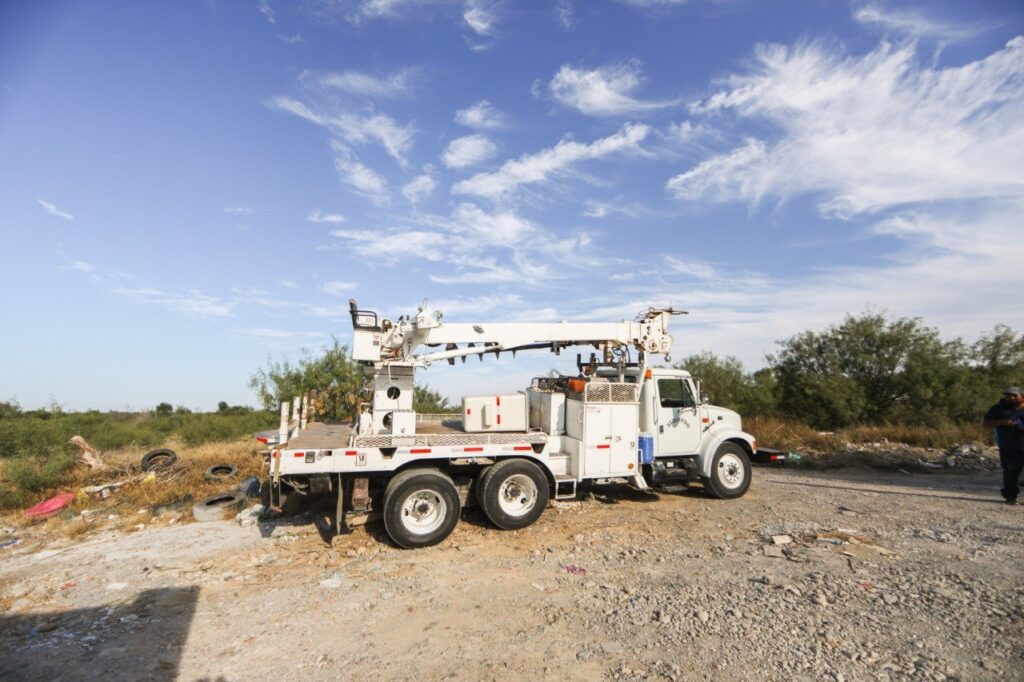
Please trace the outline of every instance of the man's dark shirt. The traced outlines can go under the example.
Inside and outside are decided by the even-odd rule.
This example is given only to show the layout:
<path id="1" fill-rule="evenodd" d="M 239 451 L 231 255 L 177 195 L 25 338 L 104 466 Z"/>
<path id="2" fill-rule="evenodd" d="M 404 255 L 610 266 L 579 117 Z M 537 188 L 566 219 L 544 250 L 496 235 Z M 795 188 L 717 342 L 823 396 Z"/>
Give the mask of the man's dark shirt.
<path id="1" fill-rule="evenodd" d="M 1011 451 L 1020 452 L 1024 451 L 1024 430 L 1016 426 L 998 426 L 996 430 L 999 449 L 1005 452 Z M 1014 419 L 1021 423 L 1022 413 L 1013 405 L 1005 401 L 1001 401 L 989 409 L 985 415 L 985 421 L 998 421 Z"/>

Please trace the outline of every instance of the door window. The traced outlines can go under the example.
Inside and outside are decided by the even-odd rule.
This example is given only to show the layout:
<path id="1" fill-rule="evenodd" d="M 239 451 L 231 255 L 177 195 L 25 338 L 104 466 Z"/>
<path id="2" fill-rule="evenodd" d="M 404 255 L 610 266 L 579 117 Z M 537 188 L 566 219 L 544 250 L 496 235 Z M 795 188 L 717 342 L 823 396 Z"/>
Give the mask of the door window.
<path id="1" fill-rule="evenodd" d="M 682 379 L 678 378 L 658 379 L 658 389 L 661 408 L 677 408 L 696 407 L 696 402 L 688 383 Z"/>

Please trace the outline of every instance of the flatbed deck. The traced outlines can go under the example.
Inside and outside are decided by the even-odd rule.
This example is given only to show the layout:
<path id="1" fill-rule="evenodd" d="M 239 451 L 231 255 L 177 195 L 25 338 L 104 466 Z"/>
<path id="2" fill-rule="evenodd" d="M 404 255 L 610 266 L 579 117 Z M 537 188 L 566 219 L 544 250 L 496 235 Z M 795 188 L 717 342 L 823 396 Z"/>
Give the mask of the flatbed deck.
<path id="1" fill-rule="evenodd" d="M 490 444 L 543 443 L 548 439 L 544 433 L 523 431 L 490 433 L 465 433 L 462 418 L 456 417 L 425 419 L 416 423 L 417 434 L 408 436 L 371 435 L 353 436 L 354 432 L 351 426 L 311 422 L 292 439 L 280 446 L 284 450 L 338 449 L 348 447 L 374 447 L 381 448 L 412 445 L 428 446 Z"/>

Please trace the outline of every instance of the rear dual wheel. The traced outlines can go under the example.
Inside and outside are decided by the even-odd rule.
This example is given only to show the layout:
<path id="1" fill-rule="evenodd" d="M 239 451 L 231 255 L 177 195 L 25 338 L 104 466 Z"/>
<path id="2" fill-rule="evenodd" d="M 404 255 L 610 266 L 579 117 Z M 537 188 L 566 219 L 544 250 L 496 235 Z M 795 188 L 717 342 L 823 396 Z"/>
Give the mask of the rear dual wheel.
<path id="1" fill-rule="evenodd" d="M 437 469 L 411 469 L 398 474 L 389 482 L 384 498 L 384 522 L 387 533 L 396 544 L 407 549 L 426 547 L 440 543 L 453 531 L 458 522 L 461 511 L 461 504 L 458 492 L 451 478 Z"/>
<path id="2" fill-rule="evenodd" d="M 505 530 L 513 530 L 526 527 L 535 522 L 542 514 L 549 498 L 549 486 L 546 476 L 536 464 L 524 459 L 507 459 L 488 467 L 478 480 L 477 499 L 485 514 L 494 525 Z"/>

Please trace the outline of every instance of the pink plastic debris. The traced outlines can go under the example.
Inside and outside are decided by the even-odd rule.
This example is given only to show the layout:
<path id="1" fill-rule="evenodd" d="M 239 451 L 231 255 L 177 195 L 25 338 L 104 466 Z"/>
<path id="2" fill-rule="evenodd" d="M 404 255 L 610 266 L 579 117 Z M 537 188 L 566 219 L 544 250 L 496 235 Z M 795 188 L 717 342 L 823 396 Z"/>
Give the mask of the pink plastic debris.
<path id="1" fill-rule="evenodd" d="M 25 511 L 26 515 L 33 518 L 44 519 L 54 516 L 66 508 L 75 497 L 75 493 L 64 493 L 49 499 Z"/>
<path id="2" fill-rule="evenodd" d="M 575 565 L 569 565 L 564 567 L 567 572 L 571 574 L 578 575 L 586 575 L 587 571 L 586 569 Z"/>

